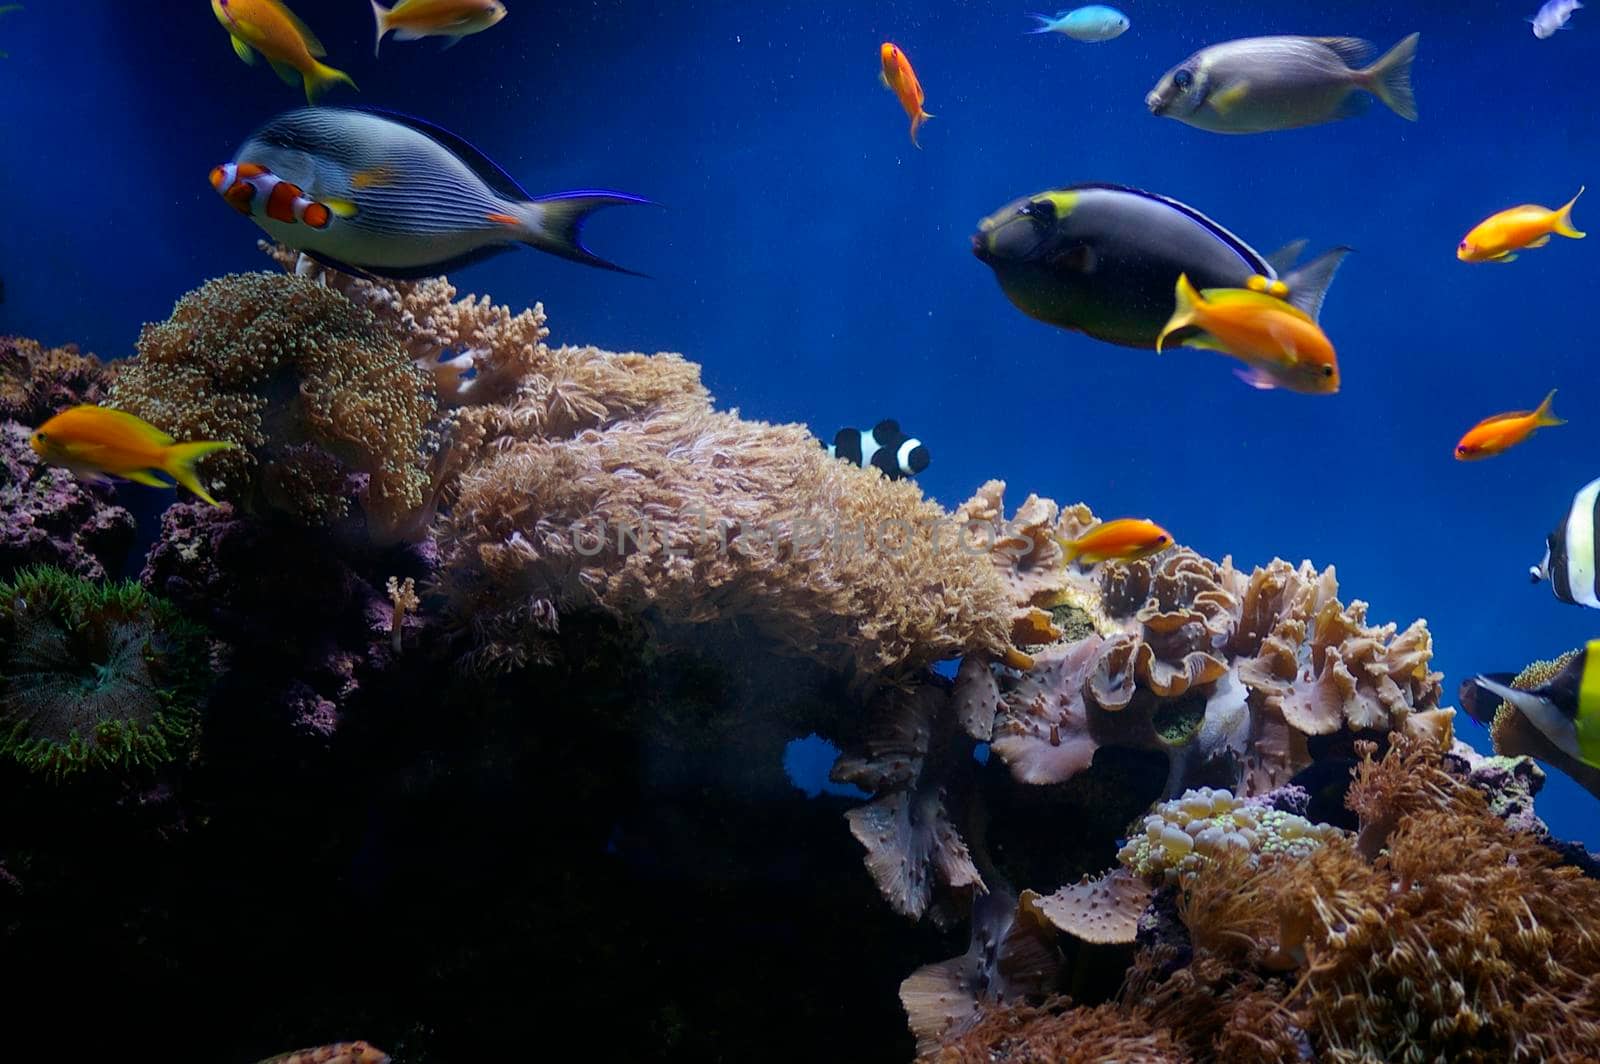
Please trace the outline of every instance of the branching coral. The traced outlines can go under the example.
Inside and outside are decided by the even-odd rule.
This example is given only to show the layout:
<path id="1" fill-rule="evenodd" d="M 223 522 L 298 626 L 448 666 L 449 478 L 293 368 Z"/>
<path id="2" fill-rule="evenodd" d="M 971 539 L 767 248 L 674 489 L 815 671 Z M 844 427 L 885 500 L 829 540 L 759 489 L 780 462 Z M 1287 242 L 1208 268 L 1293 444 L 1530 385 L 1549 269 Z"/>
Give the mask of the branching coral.
<path id="1" fill-rule="evenodd" d="M 207 642 L 202 631 L 182 618 L 173 607 L 132 584 L 97 585 L 52 568 L 28 568 L 0 587 L 0 751 L 34 770 L 60 776 L 89 769 L 120 769 L 164 763 L 184 756 L 193 737 L 209 675 Z"/>
<path id="2" fill-rule="evenodd" d="M 1067 1000 L 1056 998 L 1037 1006 L 1014 1004 L 985 1009 L 980 1020 L 965 1033 L 918 1058 L 926 1064 L 1168 1064 L 1182 1064 L 1190 1058 L 1169 1032 L 1157 1028 L 1141 1017 L 1111 1005 L 1073 1009 Z"/>
<path id="3" fill-rule="evenodd" d="M 306 524 L 322 525 L 345 515 L 351 497 L 361 492 L 369 525 L 379 536 L 394 536 L 413 523 L 429 489 L 429 427 L 436 415 L 433 381 L 411 363 L 392 333 L 338 292 L 300 278 L 263 273 L 217 278 L 180 300 L 167 322 L 145 326 L 137 355 L 122 368 L 112 392 L 112 402 L 180 438 L 229 440 L 242 448 L 208 458 L 207 473 L 225 497 L 248 505 L 285 511 Z"/>
<path id="4" fill-rule="evenodd" d="M 43 464 L 28 445 L 29 427 L 13 422 L 0 421 L 0 579 L 24 566 L 35 564 L 56 566 L 86 578 L 98 578 L 119 570 L 136 534 L 134 518 L 126 509 L 113 503 L 110 489 L 83 484 L 67 471 Z"/>
<path id="5" fill-rule="evenodd" d="M 62 409 L 81 403 L 97 404 L 104 401 L 113 375 L 112 369 L 94 356 L 81 354 L 75 345 L 45 349 L 38 342 L 24 338 L 0 337 L 0 420 L 15 420 L 33 428 Z"/>

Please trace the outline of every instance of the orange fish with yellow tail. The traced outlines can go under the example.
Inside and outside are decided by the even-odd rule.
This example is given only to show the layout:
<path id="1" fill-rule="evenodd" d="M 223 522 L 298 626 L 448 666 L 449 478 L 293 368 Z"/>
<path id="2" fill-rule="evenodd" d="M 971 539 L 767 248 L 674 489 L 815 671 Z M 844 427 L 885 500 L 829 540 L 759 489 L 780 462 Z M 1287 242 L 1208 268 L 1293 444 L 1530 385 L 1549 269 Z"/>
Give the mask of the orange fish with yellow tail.
<path id="1" fill-rule="evenodd" d="M 1199 330 L 1182 339 L 1181 345 L 1212 350 L 1237 358 L 1247 366 L 1236 374 L 1251 386 L 1265 390 L 1279 387 L 1303 393 L 1324 394 L 1338 392 L 1340 379 L 1334 347 L 1312 316 L 1271 292 L 1271 286 L 1197 291 L 1185 274 L 1177 279 L 1175 312 L 1158 337 L 1155 351 L 1162 352 L 1169 338 L 1180 330 Z"/>
<path id="2" fill-rule="evenodd" d="M 247 64 L 254 64 L 256 52 L 264 56 L 276 74 L 289 86 L 303 85 L 308 102 L 315 104 L 317 96 L 336 83 L 344 83 L 355 89 L 355 83 L 348 75 L 319 61 L 327 52 L 314 33 L 279 0 L 211 0 L 212 9 L 219 22 L 229 32 L 236 55 Z"/>
<path id="3" fill-rule="evenodd" d="M 1535 410 L 1502 413 L 1483 420 L 1466 433 L 1455 447 L 1454 455 L 1457 460 L 1464 461 L 1478 460 L 1495 456 L 1524 441 L 1538 428 L 1564 425 L 1565 421 L 1555 416 L 1551 407 L 1556 390 L 1552 390 Z"/>
<path id="4" fill-rule="evenodd" d="M 179 442 L 138 417 L 119 410 L 83 404 L 54 415 L 32 434 L 29 445 L 43 460 L 90 479 L 114 476 L 149 486 L 167 488 L 173 486 L 153 476 L 156 471 L 168 475 L 210 505 L 218 505 L 201 484 L 195 464 L 206 455 L 237 446 L 224 441 Z"/>
<path id="5" fill-rule="evenodd" d="M 910 119 L 910 137 L 914 146 L 920 148 L 917 138 L 920 126 L 933 116 L 924 110 L 925 95 L 919 80 L 904 52 L 891 42 L 884 42 L 881 47 L 881 79 L 884 85 L 894 92 Z"/>
<path id="6" fill-rule="evenodd" d="M 1561 208 L 1554 210 L 1535 204 L 1525 204 L 1502 211 L 1482 221 L 1464 237 L 1457 248 L 1457 258 L 1464 262 L 1513 262 L 1519 250 L 1544 247 L 1554 234 L 1573 239 L 1582 239 L 1587 235 L 1573 227 L 1571 216 L 1573 207 L 1585 189 L 1580 187 L 1579 192 Z"/>
<path id="7" fill-rule="evenodd" d="M 1088 567 L 1108 560 L 1131 561 L 1152 555 L 1173 545 L 1173 537 L 1163 528 L 1148 520 L 1124 518 L 1098 524 L 1077 538 L 1070 540 L 1057 538 L 1065 554 L 1062 564 L 1070 564 L 1075 561 Z"/>

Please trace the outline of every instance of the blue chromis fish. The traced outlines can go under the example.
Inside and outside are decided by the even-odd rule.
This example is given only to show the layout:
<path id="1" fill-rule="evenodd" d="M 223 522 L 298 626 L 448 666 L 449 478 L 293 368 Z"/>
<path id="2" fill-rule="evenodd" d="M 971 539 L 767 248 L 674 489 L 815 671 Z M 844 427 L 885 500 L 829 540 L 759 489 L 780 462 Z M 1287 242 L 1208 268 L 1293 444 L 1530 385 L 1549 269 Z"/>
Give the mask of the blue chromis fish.
<path id="1" fill-rule="evenodd" d="M 154 487 L 169 488 L 173 486 L 152 475 L 157 471 L 167 474 L 209 505 L 218 505 L 199 481 L 195 463 L 208 454 L 237 446 L 229 441 L 178 442 L 144 420 L 123 411 L 92 405 L 81 405 L 56 414 L 39 427 L 30 438 L 31 449 L 44 461 L 67 469 L 87 479 L 103 479 L 113 476 Z"/>
<path id="2" fill-rule="evenodd" d="M 1154 350 L 1174 312 L 1174 292 L 1181 275 L 1199 289 L 1245 289 L 1281 298 L 1313 319 L 1318 318 L 1326 291 L 1349 248 L 1336 248 L 1291 271 L 1305 245 L 1299 241 L 1265 257 L 1197 209 L 1172 199 L 1130 187 L 1096 183 L 1049 190 L 1013 201 L 983 220 L 972 240 L 974 255 L 993 270 L 1003 292 L 1018 309 L 1035 319 L 1111 343 Z M 1186 326 L 1167 336 L 1169 342 L 1182 345 L 1193 333 Z"/>
<path id="3" fill-rule="evenodd" d="M 1347 37 L 1322 38 L 1283 36 L 1242 39 L 1203 48 L 1167 72 L 1145 98 L 1151 113 L 1213 132 L 1239 134 L 1291 129 L 1338 120 L 1360 113 L 1374 94 L 1399 116 L 1414 121 L 1417 115 L 1410 74 L 1420 34 L 1411 34 L 1373 64 L 1365 65 L 1373 50 L 1369 42 Z"/>
<path id="4" fill-rule="evenodd" d="M 1600 640 L 1594 640 L 1576 653 L 1555 675 L 1542 685 L 1526 690 L 1511 687 L 1512 677 L 1507 674 L 1477 675 L 1463 685 L 1460 693 L 1463 706 L 1473 718 L 1484 724 L 1492 724 L 1498 703 L 1477 697 L 1472 688 L 1480 689 L 1508 704 L 1518 711 L 1561 751 L 1593 767 L 1600 768 Z"/>
<path id="5" fill-rule="evenodd" d="M 532 197 L 488 157 L 454 134 L 413 117 L 335 108 L 305 108 L 276 116 L 247 140 L 231 162 L 212 169 L 211 184 L 230 206 L 251 218 L 274 239 L 327 266 L 356 275 L 408 279 L 437 275 L 524 244 L 587 265 L 624 273 L 633 273 L 590 252 L 580 241 L 581 224 L 595 211 L 612 205 L 649 203 L 640 197 L 618 192 L 587 190 Z"/>
<path id="6" fill-rule="evenodd" d="M 1547 39 L 1566 27 L 1573 13 L 1584 6 L 1579 0 L 1548 0 L 1529 21 L 1532 26 L 1532 32 L 1539 39 Z"/>
<path id="7" fill-rule="evenodd" d="M 1130 26 L 1129 20 L 1123 13 L 1112 7 L 1101 5 L 1091 5 L 1061 12 L 1054 16 L 1035 14 L 1029 15 L 1039 23 L 1034 30 L 1027 31 L 1033 34 L 1058 33 L 1082 42 L 1099 42 L 1108 41 L 1122 35 Z"/>

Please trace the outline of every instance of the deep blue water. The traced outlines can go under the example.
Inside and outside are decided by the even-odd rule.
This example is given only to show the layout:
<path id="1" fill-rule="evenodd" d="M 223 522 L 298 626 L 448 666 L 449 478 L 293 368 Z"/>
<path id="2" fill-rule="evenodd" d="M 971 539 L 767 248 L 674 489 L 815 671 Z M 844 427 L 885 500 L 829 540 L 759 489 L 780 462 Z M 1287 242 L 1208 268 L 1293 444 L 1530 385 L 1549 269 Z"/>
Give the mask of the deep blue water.
<path id="1" fill-rule="evenodd" d="M 1590 367 L 1597 241 L 1557 241 L 1509 266 L 1462 266 L 1452 250 L 1470 224 L 1520 201 L 1558 205 L 1600 174 L 1594 91 L 1600 12 L 1578 11 L 1571 29 L 1541 43 L 1524 24 L 1533 2 L 1124 3 L 1132 31 L 1104 45 L 1025 35 L 1024 3 L 537 3 L 513 0 L 505 23 L 452 49 L 388 41 L 375 61 L 368 4 L 303 1 L 296 7 L 362 89 L 325 102 L 378 105 L 423 115 L 475 141 L 536 193 L 600 185 L 642 194 L 667 206 L 609 212 L 590 227 L 594 249 L 655 278 L 616 277 L 524 251 L 457 273 L 457 285 L 517 306 L 543 299 L 557 340 L 688 354 L 722 403 L 750 417 L 807 422 L 821 434 L 895 415 L 933 450 L 924 488 L 952 506 L 991 476 L 1007 479 L 1014 505 L 1030 491 L 1159 520 L 1195 549 L 1248 567 L 1278 555 L 1336 565 L 1347 596 L 1369 600 L 1376 619 L 1429 618 L 1449 692 L 1470 671 L 1514 669 L 1595 636 L 1600 617 L 1529 586 L 1525 573 L 1577 487 L 1599 474 L 1600 381 Z M 143 322 L 164 318 L 176 298 L 211 275 L 268 266 L 254 248 L 260 231 L 220 203 L 205 178 L 266 117 L 304 102 L 265 68 L 241 65 L 205 3 L 34 2 L 0 22 L 0 226 L 1 330 L 126 356 Z M 1224 359 L 1192 350 L 1162 356 L 1113 348 L 1030 321 L 1011 307 L 967 245 L 977 219 L 1016 196 L 1087 179 L 1130 183 L 1191 202 L 1266 252 L 1296 237 L 1358 248 L 1335 283 L 1322 322 L 1340 350 L 1344 389 L 1334 398 L 1255 392 L 1234 380 Z M 1415 74 L 1421 121 L 1413 126 L 1376 105 L 1360 119 L 1294 132 L 1227 138 L 1149 116 L 1141 98 L 1166 69 L 1203 44 L 1267 32 L 1363 35 L 1384 49 L 1414 29 L 1423 33 Z M 1551 387 L 1570 422 L 1491 462 L 1457 464 L 1450 449 L 1465 428 L 1492 412 L 1533 406 Z M 878 44 L 891 38 L 909 53 L 935 115 L 914 151 L 898 103 L 876 84 Z M 1540 808 L 1558 833 L 1600 844 L 1592 798 L 1554 773 Z M 1579 228 L 1600 227 L 1600 189 L 1574 212 Z M 1462 733 L 1486 749 L 1483 731 L 1462 718 Z"/>

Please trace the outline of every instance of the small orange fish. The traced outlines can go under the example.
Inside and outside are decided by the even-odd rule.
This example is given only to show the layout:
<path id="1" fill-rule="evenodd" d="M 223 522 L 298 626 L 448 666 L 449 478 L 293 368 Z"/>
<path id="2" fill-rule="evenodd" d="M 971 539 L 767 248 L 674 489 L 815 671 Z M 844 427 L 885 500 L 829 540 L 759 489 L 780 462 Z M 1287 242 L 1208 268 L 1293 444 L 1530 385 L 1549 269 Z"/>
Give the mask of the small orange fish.
<path id="1" fill-rule="evenodd" d="M 211 0 L 212 9 L 219 22 L 229 33 L 235 53 L 247 64 L 253 64 L 257 53 L 265 57 L 276 74 L 288 85 L 303 84 L 308 103 L 315 104 L 317 97 L 337 82 L 356 87 L 349 75 L 319 61 L 327 52 L 310 28 L 279 0 Z"/>
<path id="2" fill-rule="evenodd" d="M 1502 211 L 1486 219 L 1471 230 L 1458 245 L 1457 258 L 1464 262 L 1511 262 L 1517 258 L 1516 252 L 1525 249 L 1542 247 L 1549 243 L 1552 233 L 1573 239 L 1583 239 L 1586 234 L 1574 229 L 1571 218 L 1572 208 L 1585 189 L 1580 188 L 1579 192 L 1561 208 L 1554 210 L 1533 204 L 1526 204 Z"/>
<path id="3" fill-rule="evenodd" d="M 1157 553 L 1173 544 L 1173 537 L 1164 529 L 1148 520 L 1124 518 L 1100 523 L 1074 540 L 1058 540 L 1065 553 L 1063 565 L 1076 561 L 1087 567 L 1109 560 L 1131 561 Z"/>
<path id="4" fill-rule="evenodd" d="M 1538 428 L 1563 425 L 1567 422 L 1554 415 L 1551 406 L 1556 390 L 1552 390 L 1536 410 L 1502 413 L 1481 421 L 1465 434 L 1455 448 L 1454 454 L 1457 460 L 1466 461 L 1483 459 L 1497 455 L 1527 439 Z"/>
<path id="5" fill-rule="evenodd" d="M 1169 336 L 1179 329 L 1193 327 L 1202 331 L 1182 342 L 1183 346 L 1211 349 L 1238 359 L 1248 367 L 1237 374 L 1254 388 L 1267 389 L 1279 387 L 1313 395 L 1338 392 L 1340 381 L 1335 349 L 1313 317 L 1274 294 L 1264 278 L 1258 282 L 1265 290 L 1254 288 L 1196 290 L 1186 275 L 1180 275 L 1176 288 L 1176 310 L 1157 340 L 1156 351 L 1161 353 Z"/>
<path id="6" fill-rule="evenodd" d="M 917 139 L 919 129 L 923 122 L 934 116 L 924 110 L 924 93 L 919 81 L 906 55 L 894 43 L 884 42 L 881 47 L 881 79 L 884 85 L 894 92 L 911 121 L 910 134 L 913 145 L 920 148 Z"/>
<path id="7" fill-rule="evenodd" d="M 115 476 L 150 486 L 168 488 L 173 486 L 153 476 L 153 470 L 165 473 L 210 505 L 218 505 L 199 482 L 195 467 L 198 460 L 207 454 L 237 446 L 231 442 L 215 441 L 180 443 L 143 420 L 123 411 L 83 404 L 53 416 L 33 433 L 29 445 L 43 460 L 89 478 Z"/>

